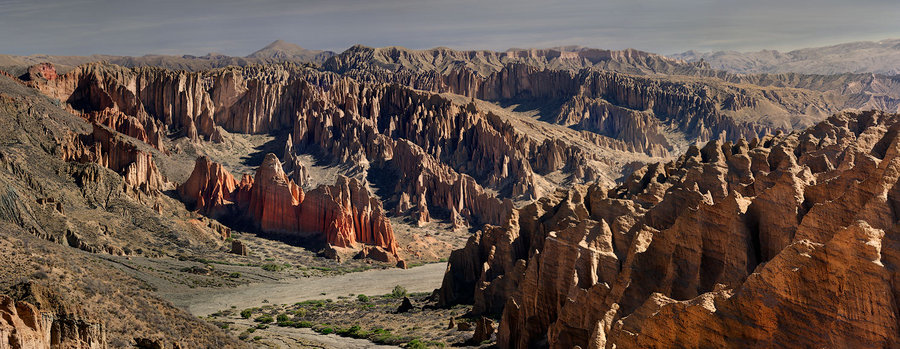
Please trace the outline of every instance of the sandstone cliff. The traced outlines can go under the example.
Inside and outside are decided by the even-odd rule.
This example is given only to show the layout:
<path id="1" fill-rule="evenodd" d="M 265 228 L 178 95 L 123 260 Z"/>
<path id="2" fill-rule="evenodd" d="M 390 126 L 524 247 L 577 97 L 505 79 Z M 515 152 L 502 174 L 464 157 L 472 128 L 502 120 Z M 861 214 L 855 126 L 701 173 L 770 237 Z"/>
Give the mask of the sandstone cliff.
<path id="1" fill-rule="evenodd" d="M 196 160 L 194 168 L 188 180 L 177 187 L 178 192 L 184 202 L 207 215 L 217 218 L 227 213 L 227 206 L 233 202 L 233 194 L 239 185 L 232 175 L 219 164 L 211 161 L 206 157 L 201 157 Z"/>
<path id="2" fill-rule="evenodd" d="M 25 348 L 42 349 L 59 348 L 82 349 L 100 349 L 108 347 L 105 330 L 102 323 L 86 321 L 74 307 L 57 303 L 43 305 L 47 308 L 41 308 L 31 303 L 23 301 L 18 301 L 6 295 L 0 295 L 0 348 L 7 349 Z M 47 299 L 40 299 L 46 303 Z"/>
<path id="3" fill-rule="evenodd" d="M 453 253 L 439 296 L 442 304 L 474 302 L 476 312 L 503 312 L 497 339 L 501 347 L 549 346 L 554 347 L 685 347 L 794 346 L 883 347 L 899 341 L 895 289 L 897 244 L 891 232 L 896 230 L 895 196 L 900 152 L 899 115 L 870 112 L 838 114 L 800 133 L 784 134 L 734 143 L 712 142 L 701 148 L 693 147 L 675 161 L 647 166 L 613 189 L 595 185 L 563 190 L 516 211 L 503 226 L 487 227 L 472 237 L 465 248 Z"/>
<path id="4" fill-rule="evenodd" d="M 387 254 L 378 260 L 386 262 L 397 262 L 401 260 L 391 224 L 387 218 L 381 203 L 364 185 L 355 179 L 340 176 L 334 185 L 323 185 L 306 193 L 283 172 L 282 165 L 275 155 L 269 153 L 253 176 L 245 175 L 239 185 L 233 176 L 219 164 L 212 162 L 206 158 L 199 158 L 188 181 L 177 188 L 184 201 L 194 204 L 197 210 L 208 215 L 220 217 L 227 214 L 244 215 L 262 232 L 284 234 L 297 237 L 321 240 L 334 247 L 360 249 L 364 244 L 383 249 Z"/>

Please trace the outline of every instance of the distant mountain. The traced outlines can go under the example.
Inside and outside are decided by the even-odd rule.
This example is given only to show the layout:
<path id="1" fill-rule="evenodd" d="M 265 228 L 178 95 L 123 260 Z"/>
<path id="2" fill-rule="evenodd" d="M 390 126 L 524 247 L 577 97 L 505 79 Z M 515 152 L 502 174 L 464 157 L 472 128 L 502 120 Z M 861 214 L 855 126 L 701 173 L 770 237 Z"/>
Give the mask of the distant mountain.
<path id="1" fill-rule="evenodd" d="M 286 42 L 282 40 L 277 40 L 263 48 L 245 57 L 247 58 L 258 59 L 265 62 L 278 61 L 295 61 L 310 62 L 320 64 L 335 54 L 333 51 L 309 50 L 294 44 Z"/>
<path id="2" fill-rule="evenodd" d="M 891 75 L 900 74 L 900 39 L 892 39 L 875 42 L 867 41 L 846 43 L 832 46 L 799 49 L 787 52 L 768 50 L 752 52 L 721 51 L 704 53 L 693 51 L 670 55 L 670 57 L 693 62 L 704 60 L 711 68 L 741 73 L 781 73 L 790 72 L 812 74 L 871 73 Z"/>
<path id="3" fill-rule="evenodd" d="M 175 70 L 199 71 L 232 66 L 245 66 L 253 64 L 279 63 L 284 62 L 322 64 L 336 53 L 330 51 L 308 50 L 297 45 L 278 40 L 255 52 L 245 57 L 233 56 L 213 52 L 202 56 L 186 55 L 165 55 L 151 54 L 140 56 L 95 55 L 85 56 L 66 56 L 44 55 L 40 54 L 27 56 L 0 55 L 0 69 L 16 75 L 24 73 L 27 68 L 32 65 L 47 62 L 53 63 L 59 72 L 66 72 L 81 64 L 103 61 L 127 67 L 152 66 Z"/>
<path id="4" fill-rule="evenodd" d="M 324 69 L 341 73 L 356 71 L 366 71 L 381 70 L 393 73 L 402 71 L 413 72 L 435 71 L 443 74 L 454 70 L 465 69 L 484 75 L 500 71 L 505 65 L 512 63 L 521 63 L 540 69 L 567 70 L 573 71 L 588 68 L 593 68 L 641 75 L 656 73 L 694 75 L 700 66 L 660 55 L 633 49 L 617 50 L 608 50 L 575 46 L 568 46 L 543 49 L 533 48 L 512 48 L 505 51 L 477 50 L 468 51 L 439 47 L 421 50 L 411 49 L 397 46 L 374 48 L 361 45 L 356 45 L 324 62 Z"/>

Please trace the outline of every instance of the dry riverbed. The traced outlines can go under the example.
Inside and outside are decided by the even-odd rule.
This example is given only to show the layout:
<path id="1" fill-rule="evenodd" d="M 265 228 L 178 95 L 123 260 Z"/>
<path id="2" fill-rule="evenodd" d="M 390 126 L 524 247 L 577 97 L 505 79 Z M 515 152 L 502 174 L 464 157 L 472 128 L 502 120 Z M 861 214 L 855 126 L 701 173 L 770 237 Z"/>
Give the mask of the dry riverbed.
<path id="1" fill-rule="evenodd" d="M 284 279 L 259 282 L 234 287 L 216 288 L 183 288 L 171 290 L 159 289 L 157 293 L 177 306 L 187 310 L 193 314 L 202 317 L 232 307 L 242 309 L 260 306 L 267 304 L 291 304 L 302 301 L 331 298 L 336 299 L 342 296 L 348 297 L 352 294 L 386 294 L 391 292 L 395 286 L 400 285 L 412 293 L 425 292 L 429 293 L 440 286 L 446 267 L 446 263 L 433 263 L 404 270 L 395 268 L 385 269 L 376 269 L 328 277 L 316 276 Z"/>

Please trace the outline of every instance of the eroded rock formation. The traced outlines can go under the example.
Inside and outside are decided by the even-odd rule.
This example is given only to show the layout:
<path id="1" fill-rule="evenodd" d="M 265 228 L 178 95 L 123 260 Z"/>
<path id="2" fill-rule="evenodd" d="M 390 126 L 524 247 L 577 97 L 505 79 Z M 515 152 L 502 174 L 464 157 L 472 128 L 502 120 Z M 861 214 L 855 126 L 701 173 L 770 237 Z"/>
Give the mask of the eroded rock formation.
<path id="1" fill-rule="evenodd" d="M 38 349 L 63 348 L 80 349 L 98 349 L 107 348 L 107 342 L 103 324 L 85 321 L 75 312 L 61 312 L 51 309 L 42 309 L 31 303 L 23 301 L 18 301 L 6 295 L 0 295 L 0 348 L 9 349 L 23 348 Z"/>
<path id="2" fill-rule="evenodd" d="M 335 247 L 357 249 L 369 244 L 385 252 L 377 254 L 375 250 L 365 250 L 364 255 L 381 261 L 395 263 L 401 260 L 391 224 L 386 216 L 380 200 L 374 197 L 363 184 L 355 179 L 340 176 L 334 185 L 322 185 L 306 193 L 283 172 L 282 165 L 275 155 L 270 153 L 266 155 L 262 164 L 253 176 L 245 175 L 239 185 L 232 175 L 220 165 L 205 158 L 199 158 L 189 180 L 177 188 L 184 201 L 195 203 L 197 209 L 207 215 L 237 214 L 246 216 L 261 232 L 287 234 L 304 238 L 320 239 Z"/>
<path id="3" fill-rule="evenodd" d="M 889 347 L 899 340 L 895 278 L 898 274 L 896 193 L 900 164 L 900 116 L 874 112 L 838 114 L 802 132 L 765 137 L 747 142 L 710 142 L 701 148 L 693 147 L 675 161 L 651 165 L 637 171 L 621 185 L 611 188 L 594 184 L 561 191 L 515 211 L 503 226 L 489 226 L 470 238 L 466 248 L 454 252 L 439 295 L 441 304 L 474 303 L 476 313 L 503 312 L 497 339 L 501 347 L 549 346 L 563 348 L 796 346 Z"/>
<path id="4" fill-rule="evenodd" d="M 61 142 L 61 151 L 63 160 L 94 163 L 112 170 L 122 175 L 128 188 L 134 188 L 148 193 L 161 191 L 167 187 L 167 182 L 157 168 L 152 158 L 152 153 L 142 150 L 122 137 L 119 133 L 97 124 L 93 124 L 93 131 L 89 134 L 71 134 L 69 138 Z"/>
<path id="5" fill-rule="evenodd" d="M 231 68 L 199 73 L 176 72 L 150 68 L 129 69 L 103 64 L 90 64 L 36 86 L 45 93 L 68 103 L 77 113 L 159 148 L 162 130 L 169 130 L 193 139 L 221 140 L 221 129 L 233 132 L 254 133 L 291 129 L 292 133 L 283 156 L 294 182 L 304 187 L 308 173 L 294 154 L 301 151 L 322 151 L 338 162 L 352 167 L 348 174 L 364 181 L 372 165 L 400 171 L 398 164 L 414 161 L 401 158 L 406 154 L 437 164 L 449 164 L 449 171 L 470 176 L 474 180 L 511 198 L 528 199 L 539 197 L 549 184 L 537 177 L 558 172 L 565 173 L 573 182 L 592 181 L 604 178 L 606 170 L 613 162 L 579 146 L 555 138 L 534 136 L 516 127 L 511 121 L 477 108 L 473 103 L 461 104 L 446 98 L 401 86 L 359 82 L 333 74 L 290 65 L 277 65 L 246 68 Z M 460 207 L 459 200 L 449 201 L 439 188 L 417 192 L 417 201 L 424 192 L 426 203 L 458 214 L 470 224 L 500 223 L 494 212 L 484 212 L 478 207 Z M 626 150 L 612 139 L 606 141 L 584 137 L 586 144 L 602 147 L 615 144 L 616 149 Z M 410 153 L 393 149 L 406 141 L 423 150 Z M 472 181 L 467 196 L 486 191 Z M 400 186 L 414 186 L 413 177 L 405 177 Z M 425 214 L 424 206 L 411 214 Z M 399 192 L 388 201 L 400 200 Z M 442 186 L 452 186 L 454 182 L 443 182 Z M 464 199 L 463 206 L 472 202 Z"/>
<path id="6" fill-rule="evenodd" d="M 232 195 L 238 187 L 238 183 L 230 173 L 220 164 L 213 162 L 208 157 L 201 157 L 196 160 L 194 168 L 188 180 L 177 187 L 179 194 L 184 202 L 207 215 L 217 218 L 227 213 L 227 206 L 233 202 Z"/>

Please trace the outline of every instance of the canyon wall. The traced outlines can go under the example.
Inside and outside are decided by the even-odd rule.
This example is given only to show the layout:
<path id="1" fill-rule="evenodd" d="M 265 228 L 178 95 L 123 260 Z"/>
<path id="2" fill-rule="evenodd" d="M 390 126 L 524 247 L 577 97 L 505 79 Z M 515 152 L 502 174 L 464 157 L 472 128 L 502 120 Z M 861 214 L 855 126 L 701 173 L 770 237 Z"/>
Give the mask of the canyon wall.
<path id="1" fill-rule="evenodd" d="M 394 148 L 398 142 L 409 141 L 421 148 L 432 162 L 449 164 L 451 172 L 468 175 L 506 197 L 530 199 L 540 196 L 543 190 L 536 185 L 534 176 L 560 171 L 570 174 L 575 182 L 598 180 L 605 176 L 603 168 L 608 161 L 573 145 L 554 139 L 540 139 L 521 132 L 504 119 L 478 109 L 472 104 L 457 104 L 446 98 L 397 85 L 362 83 L 350 79 L 291 65 L 279 65 L 224 69 L 200 73 L 173 72 L 154 68 L 127 69 L 103 64 L 90 64 L 37 86 L 45 93 L 66 102 L 75 110 L 122 131 L 157 147 L 160 143 L 132 124 L 115 121 L 120 113 L 139 121 L 146 131 L 156 125 L 194 139 L 219 140 L 221 130 L 246 133 L 292 130 L 290 149 L 297 151 L 323 151 L 337 162 L 351 166 L 358 180 L 366 181 L 370 166 L 399 168 L 393 165 L 411 161 L 396 158 Z M 425 205 L 436 205 L 449 212 L 455 209 L 468 224 L 500 223 L 496 214 L 438 197 L 440 188 L 433 187 L 416 192 L 425 195 Z M 479 184 L 467 184 L 472 194 L 455 194 L 460 198 L 485 192 Z M 401 187 L 408 187 L 415 178 L 404 178 Z M 618 144 L 611 140 L 594 143 L 599 145 Z M 387 200 L 394 202 L 400 200 L 398 192 Z M 462 200 L 466 205 L 474 201 Z"/>
<path id="2" fill-rule="evenodd" d="M 838 114 L 802 132 L 732 143 L 714 141 L 701 148 L 693 147 L 675 161 L 651 165 L 635 172 L 621 185 L 610 188 L 601 185 L 581 186 L 558 192 L 513 212 L 503 226 L 489 226 L 472 236 L 464 249 L 453 252 L 440 294 L 440 304 L 473 303 L 475 313 L 503 313 L 497 341 L 501 347 L 549 346 L 562 348 L 643 347 L 829 346 L 848 347 L 890 346 L 898 341 L 898 309 L 893 279 L 897 277 L 896 204 L 900 158 L 899 115 L 870 112 Z"/>

